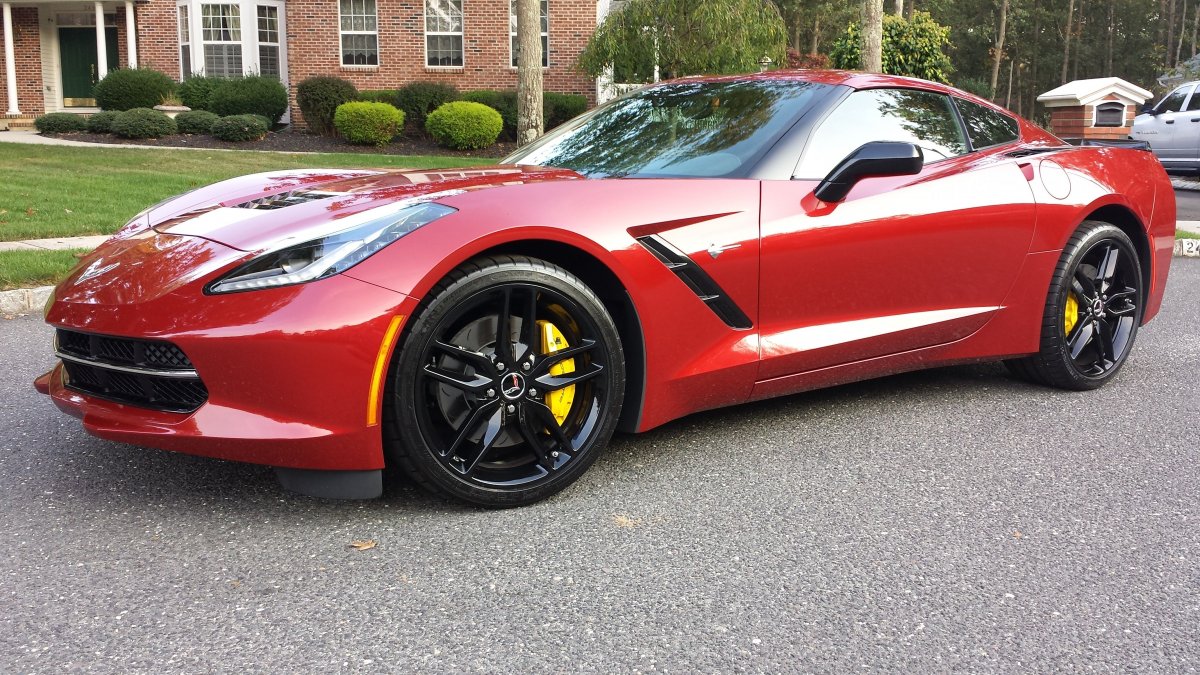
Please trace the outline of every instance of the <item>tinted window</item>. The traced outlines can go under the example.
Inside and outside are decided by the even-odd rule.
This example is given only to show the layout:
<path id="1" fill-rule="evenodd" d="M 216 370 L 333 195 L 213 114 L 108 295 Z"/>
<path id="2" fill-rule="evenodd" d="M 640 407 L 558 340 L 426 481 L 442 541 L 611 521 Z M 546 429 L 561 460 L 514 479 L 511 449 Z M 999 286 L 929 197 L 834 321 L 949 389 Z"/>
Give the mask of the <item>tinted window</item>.
<path id="1" fill-rule="evenodd" d="M 1189 85 L 1178 89 L 1174 91 L 1162 100 L 1156 107 L 1157 113 L 1173 112 L 1177 112 L 1181 110 L 1185 100 L 1192 87 Z"/>
<path id="2" fill-rule="evenodd" d="M 925 91 L 898 89 L 877 89 L 854 92 L 838 106 L 812 135 L 795 175 L 802 178 L 822 178 L 855 149 L 870 141 L 897 141 L 913 143 L 922 148 L 927 163 L 966 153 L 966 144 L 948 96 Z"/>
<path id="3" fill-rule="evenodd" d="M 1194 94 L 1188 102 L 1186 109 L 1188 111 L 1193 111 L 1200 110 L 1200 95 Z"/>
<path id="4" fill-rule="evenodd" d="M 701 82 L 679 83 L 650 88 L 614 101 L 555 129 L 537 142 L 510 155 L 504 162 L 568 168 L 590 176 L 630 176 L 739 177 L 745 174 L 766 151 L 816 99 L 816 92 L 828 90 L 827 85 L 782 80 L 750 82 Z"/>
<path id="5" fill-rule="evenodd" d="M 974 148 L 983 148 L 1017 140 L 1019 136 L 1019 127 L 1016 120 L 987 107 L 973 102 L 961 99 L 954 99 L 957 105 L 966 127 L 967 133 Z"/>

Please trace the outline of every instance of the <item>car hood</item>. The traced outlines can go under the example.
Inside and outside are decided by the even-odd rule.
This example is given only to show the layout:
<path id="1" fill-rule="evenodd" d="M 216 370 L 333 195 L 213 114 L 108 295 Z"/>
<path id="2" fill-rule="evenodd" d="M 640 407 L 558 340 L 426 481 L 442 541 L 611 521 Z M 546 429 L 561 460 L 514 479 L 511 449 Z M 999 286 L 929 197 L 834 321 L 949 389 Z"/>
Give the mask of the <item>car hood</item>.
<path id="1" fill-rule="evenodd" d="M 499 165 L 477 168 L 436 171 L 333 171 L 279 172 L 242 177 L 203 188 L 151 209 L 144 217 L 146 222 L 130 224 L 151 227 L 159 233 L 203 238 L 243 251 L 260 251 L 296 237 L 317 226 L 399 201 L 416 198 L 435 199 L 468 191 L 549 181 L 583 179 L 581 175 L 569 170 L 526 166 Z"/>

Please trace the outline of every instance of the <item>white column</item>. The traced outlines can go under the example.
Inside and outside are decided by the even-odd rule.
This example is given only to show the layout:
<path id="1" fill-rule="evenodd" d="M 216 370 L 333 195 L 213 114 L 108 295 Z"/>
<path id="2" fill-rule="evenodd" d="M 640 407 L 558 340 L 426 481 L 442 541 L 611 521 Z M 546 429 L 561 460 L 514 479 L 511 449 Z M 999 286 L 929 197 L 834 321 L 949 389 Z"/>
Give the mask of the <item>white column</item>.
<path id="1" fill-rule="evenodd" d="M 243 75 L 260 75 L 257 24 L 257 0 L 240 0 L 240 17 L 243 69 Z"/>
<path id="2" fill-rule="evenodd" d="M 125 5 L 126 31 L 127 42 L 128 68 L 138 68 L 138 63 L 134 3 L 130 0 L 126 0 Z"/>
<path id="3" fill-rule="evenodd" d="M 3 6 L 5 63 L 7 94 L 7 114 L 12 115 L 20 114 L 18 103 L 15 63 L 14 32 L 11 4 L 6 2 Z"/>
<path id="4" fill-rule="evenodd" d="M 100 80 L 107 76 L 108 71 L 106 37 L 104 19 L 103 6 L 101 2 L 95 2 L 96 31 L 97 53 L 97 80 Z"/>

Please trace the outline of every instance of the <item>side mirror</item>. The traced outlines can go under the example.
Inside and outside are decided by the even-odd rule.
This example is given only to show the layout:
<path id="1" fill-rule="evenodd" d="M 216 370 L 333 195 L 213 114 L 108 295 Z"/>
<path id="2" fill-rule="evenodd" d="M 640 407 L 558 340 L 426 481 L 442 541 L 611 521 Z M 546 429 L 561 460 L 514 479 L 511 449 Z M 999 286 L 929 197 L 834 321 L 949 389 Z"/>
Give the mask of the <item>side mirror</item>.
<path id="1" fill-rule="evenodd" d="M 920 148 L 911 143 L 875 141 L 865 144 L 854 151 L 833 169 L 815 188 L 814 195 L 823 202 L 841 202 L 859 180 L 867 177 L 910 175 L 919 173 L 923 167 L 923 154 Z"/>
<path id="2" fill-rule="evenodd" d="M 1159 114 L 1156 112 L 1155 103 L 1145 103 L 1140 107 L 1139 112 L 1141 114 L 1149 114 L 1153 116 Z"/>

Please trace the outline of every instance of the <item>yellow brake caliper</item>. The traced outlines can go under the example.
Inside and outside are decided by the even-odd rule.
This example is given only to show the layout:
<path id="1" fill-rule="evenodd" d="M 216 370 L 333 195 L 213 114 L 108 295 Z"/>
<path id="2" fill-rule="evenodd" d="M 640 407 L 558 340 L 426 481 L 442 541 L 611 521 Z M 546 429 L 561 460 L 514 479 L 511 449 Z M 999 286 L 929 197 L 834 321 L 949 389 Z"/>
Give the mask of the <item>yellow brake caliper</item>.
<path id="1" fill-rule="evenodd" d="M 571 385 L 545 395 L 545 402 L 560 425 L 564 422 L 573 405 L 575 389 L 575 385 Z M 569 345 L 565 337 L 553 323 L 540 319 L 537 324 L 541 338 L 541 354 L 551 354 L 566 349 Z M 571 373 L 575 371 L 574 359 L 566 359 L 549 368 L 549 375 L 557 376 Z"/>
<path id="2" fill-rule="evenodd" d="M 1064 331 L 1065 335 L 1069 335 L 1076 324 L 1078 320 L 1078 300 L 1074 292 L 1069 290 L 1065 305 L 1064 314 Z"/>

